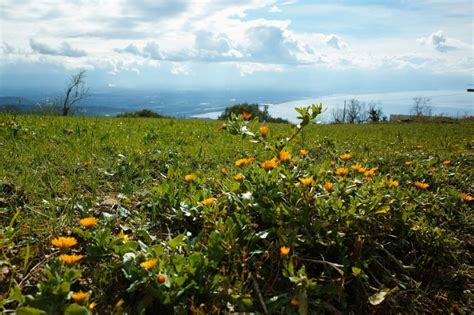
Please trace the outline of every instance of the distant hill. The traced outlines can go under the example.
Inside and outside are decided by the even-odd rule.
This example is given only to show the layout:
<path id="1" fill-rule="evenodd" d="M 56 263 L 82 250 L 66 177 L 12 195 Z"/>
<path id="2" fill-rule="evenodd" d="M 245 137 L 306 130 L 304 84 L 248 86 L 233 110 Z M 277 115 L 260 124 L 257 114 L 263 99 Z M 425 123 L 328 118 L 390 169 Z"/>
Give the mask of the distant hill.
<path id="1" fill-rule="evenodd" d="M 9 96 L 2 96 L 4 97 L 0 97 L 0 105 L 20 105 L 31 106 L 35 104 L 35 102 L 29 99 L 23 97 Z"/>

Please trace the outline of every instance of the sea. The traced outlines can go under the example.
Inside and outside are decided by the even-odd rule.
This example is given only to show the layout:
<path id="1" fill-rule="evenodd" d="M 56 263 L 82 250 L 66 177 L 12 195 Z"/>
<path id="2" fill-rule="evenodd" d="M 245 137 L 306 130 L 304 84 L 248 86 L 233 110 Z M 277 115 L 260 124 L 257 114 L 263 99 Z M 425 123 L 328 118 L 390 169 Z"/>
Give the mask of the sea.
<path id="1" fill-rule="evenodd" d="M 274 117 L 279 117 L 295 122 L 297 114 L 294 108 L 314 104 L 323 104 L 323 113 L 316 119 L 323 123 L 332 122 L 332 112 L 344 106 L 344 102 L 349 102 L 354 99 L 368 107 L 368 103 L 373 103 L 382 110 L 384 116 L 388 118 L 393 114 L 409 114 L 415 97 L 422 97 L 427 98 L 432 109 L 432 114 L 455 117 L 474 116 L 474 92 L 469 92 L 465 89 L 451 90 L 429 90 L 358 94 L 332 94 L 279 90 L 216 90 L 196 89 L 164 90 L 160 91 L 150 90 L 114 89 L 92 91 L 88 98 L 76 107 L 76 114 L 92 116 L 115 116 L 120 113 L 136 111 L 142 109 L 148 109 L 167 116 L 187 118 L 215 119 L 223 112 L 225 108 L 240 103 L 256 103 L 262 106 L 268 106 L 269 113 Z M 31 92 L 27 94 L 24 89 L 21 95 L 11 92 L 0 91 L 0 97 L 22 96 L 23 104 L 31 104 L 44 103 L 55 97 L 54 93 Z"/>

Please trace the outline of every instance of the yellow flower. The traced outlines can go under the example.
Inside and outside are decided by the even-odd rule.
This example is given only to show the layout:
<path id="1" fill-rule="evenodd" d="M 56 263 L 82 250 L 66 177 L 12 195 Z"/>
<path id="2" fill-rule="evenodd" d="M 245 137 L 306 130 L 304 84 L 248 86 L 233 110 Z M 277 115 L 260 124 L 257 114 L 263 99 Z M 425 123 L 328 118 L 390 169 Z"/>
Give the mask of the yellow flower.
<path id="1" fill-rule="evenodd" d="M 93 217 L 88 217 L 80 220 L 79 223 L 83 226 L 87 228 L 91 227 L 97 224 L 98 221 L 97 218 Z"/>
<path id="2" fill-rule="evenodd" d="M 426 189 L 429 187 L 429 184 L 417 181 L 416 180 L 415 185 L 417 188 L 425 190 Z"/>
<path id="3" fill-rule="evenodd" d="M 302 149 L 299 151 L 299 155 L 302 157 L 306 157 L 309 153 L 309 151 L 304 149 Z"/>
<path id="4" fill-rule="evenodd" d="M 165 283 L 167 278 L 166 275 L 162 274 L 161 274 L 157 277 L 159 278 L 157 279 L 160 284 L 164 283 L 164 281 Z"/>
<path id="5" fill-rule="evenodd" d="M 95 308 L 97 304 L 95 301 L 91 303 L 90 303 L 88 307 L 90 311 L 93 311 Z"/>
<path id="6" fill-rule="evenodd" d="M 289 255 L 290 251 L 290 247 L 282 246 L 280 248 L 280 256 L 283 257 L 287 257 Z"/>
<path id="7" fill-rule="evenodd" d="M 339 176 L 343 176 L 348 174 L 348 168 L 342 167 L 337 169 L 336 170 L 335 174 Z"/>
<path id="8" fill-rule="evenodd" d="M 193 181 L 195 177 L 193 176 L 195 175 L 189 174 L 187 175 L 185 175 L 184 178 L 185 181 L 188 182 L 188 183 Z"/>
<path id="9" fill-rule="evenodd" d="M 123 243 L 124 243 L 128 242 L 129 238 L 130 237 L 126 234 L 125 234 L 123 230 L 121 230 L 118 235 L 119 239 L 121 239 Z"/>
<path id="10" fill-rule="evenodd" d="M 330 165 L 335 165 L 336 163 L 336 161 L 332 160 L 330 161 Z"/>
<path id="11" fill-rule="evenodd" d="M 269 128 L 267 126 L 263 126 L 259 128 L 260 134 L 263 136 L 261 137 L 265 137 L 267 136 L 269 132 Z"/>
<path id="12" fill-rule="evenodd" d="M 279 154 L 279 160 L 284 161 L 286 161 L 292 158 L 291 152 L 290 154 L 288 151 L 281 151 Z"/>
<path id="13" fill-rule="evenodd" d="M 62 254 L 64 255 L 60 255 L 59 258 L 61 260 L 68 265 L 71 265 L 81 260 L 83 257 L 82 255 L 78 255 L 72 254 L 73 255 Z"/>
<path id="14" fill-rule="evenodd" d="M 314 182 L 314 180 L 312 176 L 305 178 L 299 178 L 299 181 L 305 186 L 309 186 L 313 184 Z"/>
<path id="15" fill-rule="evenodd" d="M 355 164 L 351 166 L 352 170 L 361 174 L 364 174 L 366 170 L 362 165 L 358 164 Z"/>
<path id="16" fill-rule="evenodd" d="M 364 176 L 368 177 L 372 177 L 376 174 L 375 173 L 378 169 L 378 167 L 374 167 L 374 168 L 369 169 L 364 172 Z"/>
<path id="17" fill-rule="evenodd" d="M 76 302 L 81 302 L 88 299 L 89 298 L 89 294 L 81 291 L 80 292 L 76 292 L 71 295 L 72 300 L 74 300 Z"/>
<path id="18" fill-rule="evenodd" d="M 387 186 L 390 188 L 395 188 L 399 187 L 399 182 L 396 180 L 389 179 L 387 183 Z"/>
<path id="19" fill-rule="evenodd" d="M 422 145 L 418 144 L 414 147 L 417 149 L 422 149 L 423 148 Z"/>
<path id="20" fill-rule="evenodd" d="M 221 174 L 225 175 L 225 174 L 229 173 L 228 172 L 227 168 L 223 167 L 221 167 L 220 170 Z"/>
<path id="21" fill-rule="evenodd" d="M 328 182 L 323 185 L 324 190 L 326 190 L 328 192 L 332 190 L 334 185 L 333 184 L 333 183 Z"/>
<path id="22" fill-rule="evenodd" d="M 242 115 L 244 119 L 245 120 L 249 120 L 252 116 L 252 114 L 245 112 L 243 112 Z"/>
<path id="23" fill-rule="evenodd" d="M 443 163 L 446 167 L 447 166 L 451 164 L 451 161 L 450 160 L 447 160 L 443 161 Z"/>
<path id="24" fill-rule="evenodd" d="M 461 192 L 460 194 L 460 198 L 461 197 L 463 201 L 468 202 L 473 201 L 474 199 L 474 197 L 466 193 Z"/>
<path id="25" fill-rule="evenodd" d="M 63 249 L 69 248 L 77 244 L 77 240 L 73 237 L 60 237 L 53 239 L 51 242 L 55 247 Z"/>
<path id="26" fill-rule="evenodd" d="M 241 181 L 245 178 L 244 177 L 242 174 L 237 174 L 234 176 L 233 177 L 235 180 L 240 182 Z"/>
<path id="27" fill-rule="evenodd" d="M 273 169 L 277 167 L 278 163 L 276 159 L 277 158 L 273 158 L 273 159 L 265 161 L 261 163 L 260 164 L 261 167 L 266 170 Z"/>
<path id="28" fill-rule="evenodd" d="M 407 165 L 407 166 L 412 164 L 412 161 L 405 161 L 405 163 L 403 164 Z"/>
<path id="29" fill-rule="evenodd" d="M 216 198 L 210 197 L 212 198 L 208 198 L 201 201 L 201 204 L 204 206 L 210 207 L 211 206 L 216 202 Z"/>
<path id="30" fill-rule="evenodd" d="M 235 164 L 237 167 L 246 166 L 251 164 L 254 160 L 253 156 L 248 158 L 243 158 L 236 161 Z"/>
<path id="31" fill-rule="evenodd" d="M 338 157 L 344 161 L 346 161 L 352 158 L 352 155 L 347 153 L 345 154 L 343 154 Z"/>
<path id="32" fill-rule="evenodd" d="M 141 263 L 140 266 L 147 270 L 149 270 L 155 267 L 157 263 L 157 259 L 155 258 L 148 260 Z"/>

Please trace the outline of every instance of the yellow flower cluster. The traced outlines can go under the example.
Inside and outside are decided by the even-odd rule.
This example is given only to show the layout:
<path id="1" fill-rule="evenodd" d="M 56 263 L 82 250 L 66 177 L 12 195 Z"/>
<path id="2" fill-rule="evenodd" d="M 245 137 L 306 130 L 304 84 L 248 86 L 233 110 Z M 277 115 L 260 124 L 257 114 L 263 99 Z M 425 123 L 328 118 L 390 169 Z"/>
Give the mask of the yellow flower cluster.
<path id="1" fill-rule="evenodd" d="M 250 165 L 254 160 L 254 158 L 253 157 L 249 157 L 247 158 L 243 158 L 236 161 L 235 164 L 237 167 L 246 166 Z"/>
<path id="2" fill-rule="evenodd" d="M 279 160 L 282 161 L 287 161 L 291 159 L 292 158 L 292 154 L 290 152 L 286 151 L 281 151 L 279 154 Z"/>
<path id="3" fill-rule="evenodd" d="M 340 155 L 339 158 L 344 161 L 346 161 L 352 158 L 352 155 L 347 153 Z"/>
<path id="4" fill-rule="evenodd" d="M 204 206 L 209 207 L 213 205 L 216 201 L 216 198 L 210 197 L 212 198 L 208 198 L 201 201 L 201 204 Z"/>
<path id="5" fill-rule="evenodd" d="M 348 174 L 348 168 L 342 167 L 341 168 L 337 168 L 335 174 L 339 176 L 344 176 Z"/>
<path id="6" fill-rule="evenodd" d="M 84 218 L 79 221 L 80 224 L 85 227 L 88 228 L 96 225 L 98 222 L 97 218 L 93 217 L 86 217 L 88 218 Z"/>
<path id="7" fill-rule="evenodd" d="M 261 163 L 260 164 L 261 167 L 266 170 L 273 169 L 277 167 L 278 166 L 278 162 L 276 158 L 273 158 L 273 159 L 265 161 Z"/>
<path id="8" fill-rule="evenodd" d="M 299 178 L 299 182 L 300 181 L 302 185 L 306 186 L 310 186 L 313 185 L 314 181 L 313 177 L 311 176 L 309 177 L 303 178 Z"/>
<path id="9" fill-rule="evenodd" d="M 153 269 L 156 265 L 158 261 L 156 258 L 155 258 L 148 260 L 141 263 L 140 266 L 147 270 L 149 270 Z"/>
<path id="10" fill-rule="evenodd" d="M 416 181 L 415 184 L 416 187 L 420 189 L 425 190 L 429 187 L 429 184 L 418 181 Z"/>

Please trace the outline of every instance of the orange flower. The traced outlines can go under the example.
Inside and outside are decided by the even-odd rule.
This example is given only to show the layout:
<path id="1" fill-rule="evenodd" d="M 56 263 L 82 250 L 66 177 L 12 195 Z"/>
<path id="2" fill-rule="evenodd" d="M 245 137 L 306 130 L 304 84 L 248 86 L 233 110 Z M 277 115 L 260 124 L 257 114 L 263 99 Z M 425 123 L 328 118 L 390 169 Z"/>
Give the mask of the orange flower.
<path id="1" fill-rule="evenodd" d="M 235 164 L 237 167 L 246 166 L 250 165 L 254 160 L 253 156 L 248 158 L 243 158 L 236 161 Z"/>
<path id="2" fill-rule="evenodd" d="M 437 169 L 439 168 L 433 167 L 429 168 L 428 171 L 429 173 L 433 173 L 439 170 Z"/>
<path id="3" fill-rule="evenodd" d="M 299 151 L 299 155 L 302 157 L 306 157 L 309 153 L 309 151 L 304 149 L 302 149 Z"/>
<path id="4" fill-rule="evenodd" d="M 216 198 L 210 197 L 212 198 L 208 198 L 201 201 L 201 204 L 204 206 L 210 207 L 211 206 L 216 202 Z"/>
<path id="5" fill-rule="evenodd" d="M 376 174 L 375 173 L 378 169 L 378 167 L 374 167 L 374 168 L 369 169 L 364 172 L 364 176 L 368 177 L 372 177 Z"/>
<path id="6" fill-rule="evenodd" d="M 242 174 L 237 174 L 234 176 L 233 177 L 235 180 L 240 182 L 241 181 L 245 178 L 244 177 Z"/>
<path id="7" fill-rule="evenodd" d="M 89 298 L 89 294 L 81 291 L 80 292 L 76 292 L 71 295 L 71 299 L 78 303 L 88 299 Z"/>
<path id="8" fill-rule="evenodd" d="M 190 174 L 184 176 L 184 180 L 189 183 L 190 182 L 191 182 L 195 179 L 194 175 Z"/>
<path id="9" fill-rule="evenodd" d="M 305 186 L 309 186 L 313 184 L 314 182 L 314 180 L 312 176 L 304 178 L 299 178 L 299 181 Z"/>
<path id="10" fill-rule="evenodd" d="M 289 255 L 290 251 L 290 247 L 282 246 L 280 248 L 280 256 L 283 257 L 287 257 Z"/>
<path id="11" fill-rule="evenodd" d="M 269 132 L 269 128 L 267 126 L 263 126 L 259 128 L 260 134 L 264 137 L 266 137 L 267 136 Z"/>
<path id="12" fill-rule="evenodd" d="M 399 182 L 396 180 L 389 179 L 387 183 L 387 186 L 390 188 L 395 188 L 399 187 Z"/>
<path id="13" fill-rule="evenodd" d="M 443 163 L 446 167 L 447 166 L 451 164 L 451 161 L 450 160 L 447 160 L 443 161 Z"/>
<path id="14" fill-rule="evenodd" d="M 273 159 L 265 161 L 261 163 L 260 164 L 261 167 L 266 170 L 273 169 L 277 167 L 278 163 L 276 159 L 277 158 L 273 158 Z"/>
<path id="15" fill-rule="evenodd" d="M 468 202 L 469 202 L 474 200 L 474 197 L 466 193 L 462 193 L 461 191 L 460 196 L 461 197 L 463 201 Z"/>
<path id="16" fill-rule="evenodd" d="M 157 263 L 157 259 L 155 258 L 148 260 L 141 263 L 140 266 L 147 270 L 149 270 L 155 267 Z"/>
<path id="17" fill-rule="evenodd" d="M 425 190 L 429 187 L 429 184 L 417 181 L 416 180 L 415 185 L 416 187 L 420 189 Z"/>
<path id="18" fill-rule="evenodd" d="M 338 157 L 344 161 L 346 161 L 352 158 L 352 155 L 347 153 L 345 154 L 343 154 Z"/>
<path id="19" fill-rule="evenodd" d="M 351 169 L 361 174 L 364 174 L 366 170 L 362 165 L 359 164 L 355 164 L 351 166 Z"/>
<path id="20" fill-rule="evenodd" d="M 167 275 L 161 274 L 158 276 L 158 282 L 161 284 L 165 282 L 166 282 L 167 277 L 165 276 Z"/>
<path id="21" fill-rule="evenodd" d="M 422 149 L 423 148 L 422 145 L 418 144 L 414 147 L 417 149 Z"/>
<path id="22" fill-rule="evenodd" d="M 281 151 L 279 154 L 279 159 L 282 161 L 286 161 L 292 158 L 291 152 L 290 154 L 288 151 Z"/>
<path id="23" fill-rule="evenodd" d="M 70 255 L 62 254 L 64 255 L 60 255 L 59 258 L 61 260 L 68 265 L 71 265 L 81 260 L 83 257 L 82 255 L 78 255 L 72 254 L 74 255 Z"/>
<path id="24" fill-rule="evenodd" d="M 343 176 L 348 174 L 348 168 L 342 167 L 337 169 L 336 170 L 335 174 L 339 176 Z"/>
<path id="25" fill-rule="evenodd" d="M 51 241 L 52 245 L 61 249 L 64 249 L 69 248 L 77 244 L 77 240 L 73 237 L 60 237 L 56 238 Z"/>
<path id="26" fill-rule="evenodd" d="M 128 242 L 129 238 L 130 237 L 126 234 L 125 234 L 123 230 L 121 230 L 118 235 L 119 239 L 121 239 L 123 243 L 124 243 Z"/>
<path id="27" fill-rule="evenodd" d="M 294 306 L 298 306 L 299 304 L 299 300 L 295 298 L 292 298 L 290 302 L 291 305 Z"/>
<path id="28" fill-rule="evenodd" d="M 328 192 L 332 190 L 333 190 L 333 185 L 334 187 L 333 183 L 328 182 L 323 185 L 324 190 L 326 190 Z"/>
<path id="29" fill-rule="evenodd" d="M 253 115 L 247 112 L 243 112 L 242 115 L 244 119 L 245 120 L 249 120 L 252 116 Z"/>
<path id="30" fill-rule="evenodd" d="M 93 217 L 88 217 L 80 220 L 79 223 L 83 226 L 87 228 L 91 227 L 97 224 L 98 221 L 97 218 Z"/>

